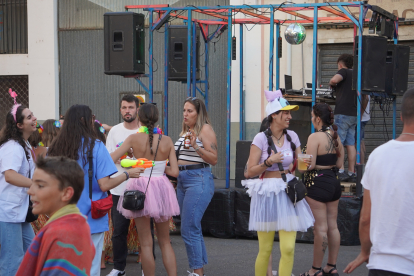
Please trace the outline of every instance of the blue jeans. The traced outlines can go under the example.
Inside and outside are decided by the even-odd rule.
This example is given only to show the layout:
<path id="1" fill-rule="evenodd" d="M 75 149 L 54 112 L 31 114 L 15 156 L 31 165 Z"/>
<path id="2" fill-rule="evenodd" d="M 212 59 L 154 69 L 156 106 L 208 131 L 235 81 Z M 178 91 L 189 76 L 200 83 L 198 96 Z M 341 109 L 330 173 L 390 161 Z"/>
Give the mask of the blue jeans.
<path id="1" fill-rule="evenodd" d="M 210 167 L 201 169 L 180 171 L 177 181 L 177 194 L 181 217 L 181 234 L 185 243 L 190 269 L 197 269 L 201 268 L 208 263 L 207 254 L 202 233 L 201 222 L 203 216 L 214 194 L 214 182 Z"/>
<path id="2" fill-rule="evenodd" d="M 90 275 L 93 276 L 100 276 L 101 268 L 100 269 L 101 262 L 102 252 L 104 241 L 104 236 L 105 232 L 100 232 L 102 233 L 97 233 L 91 234 L 91 238 L 95 248 L 95 255 L 93 260 L 92 263 Z"/>
<path id="3" fill-rule="evenodd" d="M 357 116 L 350 116 L 338 114 L 336 114 L 335 116 L 334 114 L 335 124 L 336 124 L 338 128 L 337 132 L 343 146 L 350 146 L 355 145 L 355 130 L 357 123 Z"/>
<path id="4" fill-rule="evenodd" d="M 29 247 L 35 235 L 32 227 L 30 223 L 22 222 L 23 223 L 0 222 L 0 242 L 1 246 L 0 253 L 0 275 L 4 276 L 9 275 L 15 275 L 23 259 L 24 255 L 26 251 Z"/>

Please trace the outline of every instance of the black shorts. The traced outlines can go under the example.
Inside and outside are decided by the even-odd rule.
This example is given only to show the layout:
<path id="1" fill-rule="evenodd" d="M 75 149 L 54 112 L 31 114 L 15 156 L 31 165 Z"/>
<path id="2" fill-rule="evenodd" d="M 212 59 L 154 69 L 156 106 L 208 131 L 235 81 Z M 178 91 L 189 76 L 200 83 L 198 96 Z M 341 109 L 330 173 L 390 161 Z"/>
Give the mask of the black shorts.
<path id="1" fill-rule="evenodd" d="M 371 276 L 409 276 L 409 275 L 393 272 L 389 271 L 373 269 L 370 269 L 368 275 Z"/>
<path id="2" fill-rule="evenodd" d="M 341 188 L 340 181 L 337 177 L 337 173 L 333 170 L 329 169 L 323 170 L 317 170 L 317 176 L 313 178 L 313 185 L 307 188 L 307 196 L 310 198 L 323 203 L 332 202 L 338 200 L 341 196 L 342 192 Z"/>

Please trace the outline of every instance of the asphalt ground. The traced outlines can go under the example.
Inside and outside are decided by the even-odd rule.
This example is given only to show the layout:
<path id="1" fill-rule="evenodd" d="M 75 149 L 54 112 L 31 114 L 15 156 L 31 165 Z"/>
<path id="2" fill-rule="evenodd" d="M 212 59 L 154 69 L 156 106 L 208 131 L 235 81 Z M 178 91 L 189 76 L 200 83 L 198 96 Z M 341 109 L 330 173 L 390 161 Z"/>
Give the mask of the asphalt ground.
<path id="1" fill-rule="evenodd" d="M 254 267 L 255 261 L 258 251 L 258 243 L 257 239 L 221 239 L 208 236 L 204 236 L 207 249 L 209 264 L 205 266 L 205 272 L 206 276 L 254 276 Z M 312 264 L 313 252 L 313 244 L 305 243 L 297 243 L 295 250 L 295 258 L 293 270 L 293 274 L 297 276 L 302 273 L 310 269 Z M 187 276 L 188 264 L 184 243 L 179 233 L 171 234 L 171 242 L 176 255 L 177 263 L 178 276 Z M 346 275 L 342 271 L 348 263 L 354 259 L 360 253 L 360 246 L 341 246 L 340 249 L 337 264 L 340 275 Z M 138 255 L 129 255 L 127 259 L 126 275 L 141 276 L 141 267 L 136 261 Z M 166 276 L 167 274 L 163 266 L 161 252 L 156 242 L 155 252 L 156 256 L 156 276 Z M 280 257 L 279 246 L 279 242 L 274 242 L 273 249 L 273 270 L 277 270 Z M 368 275 L 368 270 L 364 264 L 349 275 L 359 276 Z M 112 270 L 113 265 L 106 264 L 107 268 L 101 271 L 101 275 L 106 275 Z M 327 258 L 327 252 L 323 263 L 326 264 Z"/>

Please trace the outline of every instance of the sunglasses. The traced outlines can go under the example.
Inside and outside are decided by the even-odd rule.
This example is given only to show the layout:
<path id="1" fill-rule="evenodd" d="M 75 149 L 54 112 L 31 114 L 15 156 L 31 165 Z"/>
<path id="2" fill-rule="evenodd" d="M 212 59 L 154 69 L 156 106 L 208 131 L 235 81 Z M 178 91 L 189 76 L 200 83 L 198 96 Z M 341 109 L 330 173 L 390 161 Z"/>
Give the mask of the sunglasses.
<path id="1" fill-rule="evenodd" d="M 189 100 L 193 101 L 197 99 L 196 97 L 189 97 L 185 100 L 187 101 Z"/>

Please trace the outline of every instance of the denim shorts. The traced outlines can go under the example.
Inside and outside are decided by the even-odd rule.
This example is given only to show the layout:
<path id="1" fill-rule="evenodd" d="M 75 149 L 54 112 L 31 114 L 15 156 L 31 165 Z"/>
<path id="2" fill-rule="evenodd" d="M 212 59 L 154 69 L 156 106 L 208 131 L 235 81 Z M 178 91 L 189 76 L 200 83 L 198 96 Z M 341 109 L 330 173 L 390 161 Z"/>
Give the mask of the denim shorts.
<path id="1" fill-rule="evenodd" d="M 337 125 L 338 129 L 338 136 L 340 137 L 341 143 L 345 146 L 350 146 L 355 145 L 355 130 L 357 123 L 357 117 L 355 116 L 349 116 L 340 114 L 336 114 L 335 116 L 334 114 L 335 124 Z"/>
<path id="2" fill-rule="evenodd" d="M 361 121 L 361 129 L 360 136 L 361 138 L 359 139 L 364 140 L 365 128 L 365 127 L 368 122 L 369 121 Z M 355 142 L 357 139 L 357 126 L 355 126 Z"/>

